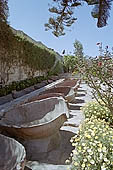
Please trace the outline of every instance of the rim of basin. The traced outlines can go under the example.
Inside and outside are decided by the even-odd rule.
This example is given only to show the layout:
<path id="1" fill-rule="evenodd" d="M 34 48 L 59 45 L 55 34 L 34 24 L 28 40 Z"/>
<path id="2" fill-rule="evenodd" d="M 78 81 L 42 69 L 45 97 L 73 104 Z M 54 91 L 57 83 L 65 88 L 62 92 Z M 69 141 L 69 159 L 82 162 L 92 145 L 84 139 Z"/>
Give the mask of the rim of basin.
<path id="1" fill-rule="evenodd" d="M 3 126 L 19 128 L 25 128 L 29 127 L 42 126 L 51 122 L 58 118 L 60 116 L 64 114 L 68 117 L 69 117 L 69 111 L 67 105 L 64 98 L 62 97 L 52 97 L 50 98 L 44 99 L 37 101 L 30 102 L 17 107 L 14 109 L 16 110 L 12 109 L 10 111 L 5 113 L 5 119 L 4 117 L 1 121 L 0 119 L 0 124 Z M 46 113 L 45 110 L 41 108 L 47 107 Z M 36 113 L 39 112 L 40 114 L 40 115 Z M 34 109 L 33 111 L 32 113 L 32 108 Z M 17 118 L 18 116 L 18 120 Z"/>
<path id="2" fill-rule="evenodd" d="M 64 98 L 65 100 L 65 96 L 61 93 L 45 93 L 47 94 L 43 94 L 35 96 L 32 97 L 25 102 L 21 103 L 23 104 L 31 102 L 38 100 L 46 99 L 52 97 L 60 97 L 60 96 Z"/>
<path id="3" fill-rule="evenodd" d="M 71 92 L 69 91 L 73 91 L 74 94 L 74 88 L 69 86 L 59 86 L 57 87 L 56 85 L 56 87 L 48 89 L 40 93 L 41 94 L 54 93 L 61 93 L 62 94 L 63 92 L 64 96 L 66 96 Z"/>

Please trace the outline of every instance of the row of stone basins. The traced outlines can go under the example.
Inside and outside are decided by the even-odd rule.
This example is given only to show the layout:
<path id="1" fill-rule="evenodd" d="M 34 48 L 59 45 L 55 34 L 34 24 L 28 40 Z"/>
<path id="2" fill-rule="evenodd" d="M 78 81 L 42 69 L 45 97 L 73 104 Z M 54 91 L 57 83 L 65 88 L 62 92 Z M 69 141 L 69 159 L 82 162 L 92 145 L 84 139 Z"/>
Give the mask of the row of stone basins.
<path id="1" fill-rule="evenodd" d="M 69 103 L 75 100 L 76 93 L 78 88 L 80 84 L 80 80 L 72 78 L 63 78 L 65 79 L 58 80 L 53 83 L 38 90 L 32 92 L 24 96 L 18 98 L 1 106 L 0 109 L 0 170 L 24 170 L 26 165 L 26 161 L 39 161 L 44 155 L 60 146 L 61 139 L 60 128 L 62 127 L 69 117 Z"/>

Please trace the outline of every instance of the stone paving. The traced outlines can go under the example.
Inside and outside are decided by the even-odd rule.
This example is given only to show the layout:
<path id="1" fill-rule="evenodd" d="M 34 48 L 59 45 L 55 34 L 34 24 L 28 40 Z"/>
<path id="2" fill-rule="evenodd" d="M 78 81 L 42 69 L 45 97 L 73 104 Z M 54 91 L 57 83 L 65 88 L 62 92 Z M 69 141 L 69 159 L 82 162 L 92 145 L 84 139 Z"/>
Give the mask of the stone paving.
<path id="1" fill-rule="evenodd" d="M 81 83 L 80 88 L 79 88 L 74 102 L 70 103 L 69 102 L 70 117 L 67 122 L 64 123 L 60 130 L 61 138 L 61 143 L 59 147 L 52 151 L 41 156 L 39 160 L 40 161 L 31 161 L 27 162 L 27 166 L 33 170 L 66 170 L 68 166 L 69 165 L 65 165 L 65 160 L 68 159 L 69 156 L 73 148 L 72 147 L 70 141 L 71 137 L 78 133 L 80 123 L 84 120 L 84 116 L 80 108 L 82 106 L 87 102 L 92 100 L 91 91 L 91 90 L 85 83 Z"/>

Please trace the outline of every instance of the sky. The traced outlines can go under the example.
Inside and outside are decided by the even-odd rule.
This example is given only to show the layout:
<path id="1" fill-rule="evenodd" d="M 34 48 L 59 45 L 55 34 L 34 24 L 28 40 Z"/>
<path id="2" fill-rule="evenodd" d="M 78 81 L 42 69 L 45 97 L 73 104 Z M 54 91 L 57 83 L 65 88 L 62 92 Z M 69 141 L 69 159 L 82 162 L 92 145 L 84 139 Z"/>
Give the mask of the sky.
<path id="1" fill-rule="evenodd" d="M 102 28 L 97 28 L 96 23 L 96 19 L 92 18 L 91 13 L 91 8 L 87 4 L 83 6 L 78 7 L 74 10 L 75 12 L 75 17 L 77 17 L 77 20 L 75 24 L 70 28 L 66 29 L 66 35 L 58 38 L 54 36 L 51 32 L 52 31 L 45 31 L 44 25 L 48 20 L 51 15 L 48 10 L 49 6 L 48 4 L 51 4 L 52 0 L 9 0 L 9 14 L 10 12 L 9 19 L 10 25 L 14 28 L 18 30 L 22 30 L 32 38 L 36 40 L 36 41 L 40 41 L 48 47 L 53 49 L 61 54 L 65 48 L 66 54 L 73 54 L 74 50 L 73 42 L 74 44 L 75 40 L 79 40 L 83 44 L 84 54 L 90 56 L 94 57 L 100 54 L 98 49 L 97 42 L 102 42 L 103 48 L 105 48 L 105 46 L 109 46 L 110 51 L 113 46 L 113 5 L 110 13 L 110 17 L 108 20 L 108 25 Z"/>

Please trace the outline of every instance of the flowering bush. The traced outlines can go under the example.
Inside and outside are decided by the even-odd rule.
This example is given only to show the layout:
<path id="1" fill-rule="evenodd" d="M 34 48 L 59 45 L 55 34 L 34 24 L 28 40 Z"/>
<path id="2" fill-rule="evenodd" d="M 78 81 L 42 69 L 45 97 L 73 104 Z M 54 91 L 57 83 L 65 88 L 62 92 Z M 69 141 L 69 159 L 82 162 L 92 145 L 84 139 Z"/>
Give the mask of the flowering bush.
<path id="1" fill-rule="evenodd" d="M 91 116 L 94 116 L 101 119 L 105 119 L 105 121 L 111 123 L 109 124 L 113 124 L 113 115 L 110 111 L 105 105 L 106 104 L 102 103 L 101 99 L 99 102 L 101 103 L 100 105 L 97 101 L 93 101 L 89 102 L 84 106 L 82 108 L 83 113 L 85 114 L 85 118 L 91 118 Z"/>
<path id="2" fill-rule="evenodd" d="M 113 170 L 113 129 L 109 127 L 109 125 L 103 120 L 98 119 L 98 120 L 93 117 L 89 118 L 91 119 L 86 119 L 82 125 L 81 126 L 79 132 L 79 134 L 71 139 L 72 145 L 76 148 L 72 151 L 71 155 L 72 159 L 72 165 L 70 169 L 73 170 Z"/>

